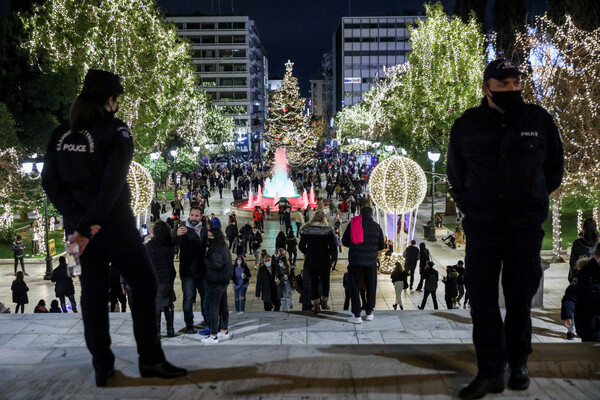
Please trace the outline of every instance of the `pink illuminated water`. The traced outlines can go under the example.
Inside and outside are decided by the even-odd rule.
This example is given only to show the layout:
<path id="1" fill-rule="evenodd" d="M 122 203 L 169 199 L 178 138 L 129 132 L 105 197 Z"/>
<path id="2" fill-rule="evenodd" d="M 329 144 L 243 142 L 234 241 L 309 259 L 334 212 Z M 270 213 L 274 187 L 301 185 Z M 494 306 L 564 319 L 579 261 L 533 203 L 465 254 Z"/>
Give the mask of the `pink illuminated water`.
<path id="1" fill-rule="evenodd" d="M 277 211 L 280 207 L 275 205 L 281 197 L 285 197 L 290 203 L 294 211 L 300 208 L 304 210 L 310 205 L 313 209 L 317 206 L 313 188 L 312 187 L 309 194 L 305 189 L 302 195 L 298 194 L 293 183 L 288 176 L 288 167 L 287 156 L 285 148 L 278 148 L 275 154 L 275 163 L 271 172 L 271 178 L 266 178 L 264 192 L 260 186 L 256 196 L 250 190 L 248 202 L 242 207 L 245 209 L 254 209 L 257 205 L 264 209 L 269 206 L 272 211 Z"/>

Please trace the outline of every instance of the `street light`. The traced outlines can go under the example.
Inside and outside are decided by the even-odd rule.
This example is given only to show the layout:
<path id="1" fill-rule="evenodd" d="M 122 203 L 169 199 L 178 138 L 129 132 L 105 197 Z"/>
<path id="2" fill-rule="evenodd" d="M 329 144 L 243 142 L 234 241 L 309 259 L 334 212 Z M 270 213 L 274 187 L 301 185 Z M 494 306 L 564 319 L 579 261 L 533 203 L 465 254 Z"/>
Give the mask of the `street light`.
<path id="1" fill-rule="evenodd" d="M 199 153 L 201 149 L 201 147 L 200 145 L 196 143 L 193 147 L 193 150 L 196 154 L 196 167 L 197 177 L 199 174 Z"/>
<path id="2" fill-rule="evenodd" d="M 178 197 L 177 196 L 177 166 L 176 161 L 178 152 L 177 149 L 173 149 L 169 151 L 171 155 L 174 159 L 174 176 L 173 180 L 174 186 L 174 198 Z"/>
<path id="3" fill-rule="evenodd" d="M 157 174 L 157 161 L 160 157 L 160 152 L 153 152 L 155 153 L 150 153 L 150 157 L 151 159 L 154 163 L 154 176 L 158 175 Z M 155 182 L 155 195 L 156 199 L 158 199 L 157 192 L 157 182 Z"/>
<path id="4" fill-rule="evenodd" d="M 435 210 L 434 212 L 435 196 L 435 164 L 440 158 L 440 153 L 437 149 L 433 149 L 428 151 L 427 155 L 429 159 L 432 163 L 432 198 L 431 219 L 429 225 L 429 229 L 426 230 L 426 239 L 430 241 L 436 241 L 435 232 L 435 225 L 434 218 Z"/>
<path id="5" fill-rule="evenodd" d="M 44 225 L 45 239 L 46 255 L 45 259 L 46 265 L 46 272 L 43 278 L 45 280 L 50 280 L 52 276 L 53 268 L 53 260 L 49 253 L 48 234 L 49 229 L 48 227 L 47 204 L 47 197 L 46 192 L 42 189 L 44 197 Z M 23 170 L 31 180 L 36 180 L 40 178 L 44 165 L 43 158 L 33 160 L 29 158 L 25 158 L 22 163 Z M 34 163 L 37 170 L 38 176 L 32 177 Z"/>

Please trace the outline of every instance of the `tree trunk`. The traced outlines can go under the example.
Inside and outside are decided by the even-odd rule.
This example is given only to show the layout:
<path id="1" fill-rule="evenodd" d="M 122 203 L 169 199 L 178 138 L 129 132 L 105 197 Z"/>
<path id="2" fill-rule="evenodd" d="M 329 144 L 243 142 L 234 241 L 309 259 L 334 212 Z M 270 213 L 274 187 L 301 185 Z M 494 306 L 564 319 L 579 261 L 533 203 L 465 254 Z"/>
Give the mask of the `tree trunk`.
<path id="1" fill-rule="evenodd" d="M 20 213 L 19 215 L 19 219 L 20 221 L 24 221 L 28 220 L 28 216 L 27 213 Z"/>
<path id="2" fill-rule="evenodd" d="M 552 260 L 557 263 L 564 262 L 562 255 L 561 221 L 560 219 L 561 213 L 562 195 L 559 194 L 554 196 L 553 201 L 552 215 L 553 237 L 553 256 Z"/>

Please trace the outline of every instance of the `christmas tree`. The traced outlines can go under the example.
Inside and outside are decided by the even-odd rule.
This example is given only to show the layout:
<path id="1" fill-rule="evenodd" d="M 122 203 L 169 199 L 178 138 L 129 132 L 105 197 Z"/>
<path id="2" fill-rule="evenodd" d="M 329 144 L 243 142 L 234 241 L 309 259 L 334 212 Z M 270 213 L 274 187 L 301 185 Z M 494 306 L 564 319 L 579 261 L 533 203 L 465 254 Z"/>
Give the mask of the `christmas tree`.
<path id="1" fill-rule="evenodd" d="M 274 91 L 273 95 L 269 102 L 269 116 L 267 120 L 267 130 L 264 135 L 269 146 L 264 155 L 265 162 L 270 166 L 273 162 L 275 153 L 278 148 L 284 147 L 287 152 L 289 164 L 294 168 L 302 167 L 314 159 L 314 153 L 319 137 L 310 123 L 310 118 L 305 112 L 305 100 L 299 96 L 299 90 L 297 80 L 292 74 L 293 63 L 289 59 L 286 65 L 286 72 L 280 88 Z"/>

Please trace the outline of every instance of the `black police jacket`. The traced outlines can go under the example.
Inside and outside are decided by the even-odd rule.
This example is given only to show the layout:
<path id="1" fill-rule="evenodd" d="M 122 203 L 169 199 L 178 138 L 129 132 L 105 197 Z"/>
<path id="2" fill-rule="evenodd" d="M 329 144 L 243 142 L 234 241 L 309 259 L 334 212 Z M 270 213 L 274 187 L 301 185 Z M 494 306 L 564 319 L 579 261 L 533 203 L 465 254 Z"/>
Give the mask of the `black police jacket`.
<path id="1" fill-rule="evenodd" d="M 105 116 L 95 121 L 89 129 L 78 132 L 72 132 L 67 122 L 53 130 L 47 147 L 44 167 L 42 173 L 42 185 L 48 197 L 63 217 L 66 234 L 72 234 L 75 230 L 83 236 L 90 237 L 90 225 L 115 224 L 127 217 L 133 220 L 133 213 L 130 207 L 131 194 L 126 178 L 133 155 L 133 143 L 130 131 L 124 122 L 111 116 Z"/>
<path id="2" fill-rule="evenodd" d="M 468 110 L 456 120 L 451 130 L 447 161 L 447 175 L 452 187 L 452 195 L 461 211 L 472 220 L 522 226 L 540 226 L 548 215 L 549 195 L 560 186 L 564 170 L 563 149 L 557 128 L 551 116 L 542 107 L 523 102 L 513 110 L 503 114 L 490 107 L 484 97 L 481 105 Z"/>

